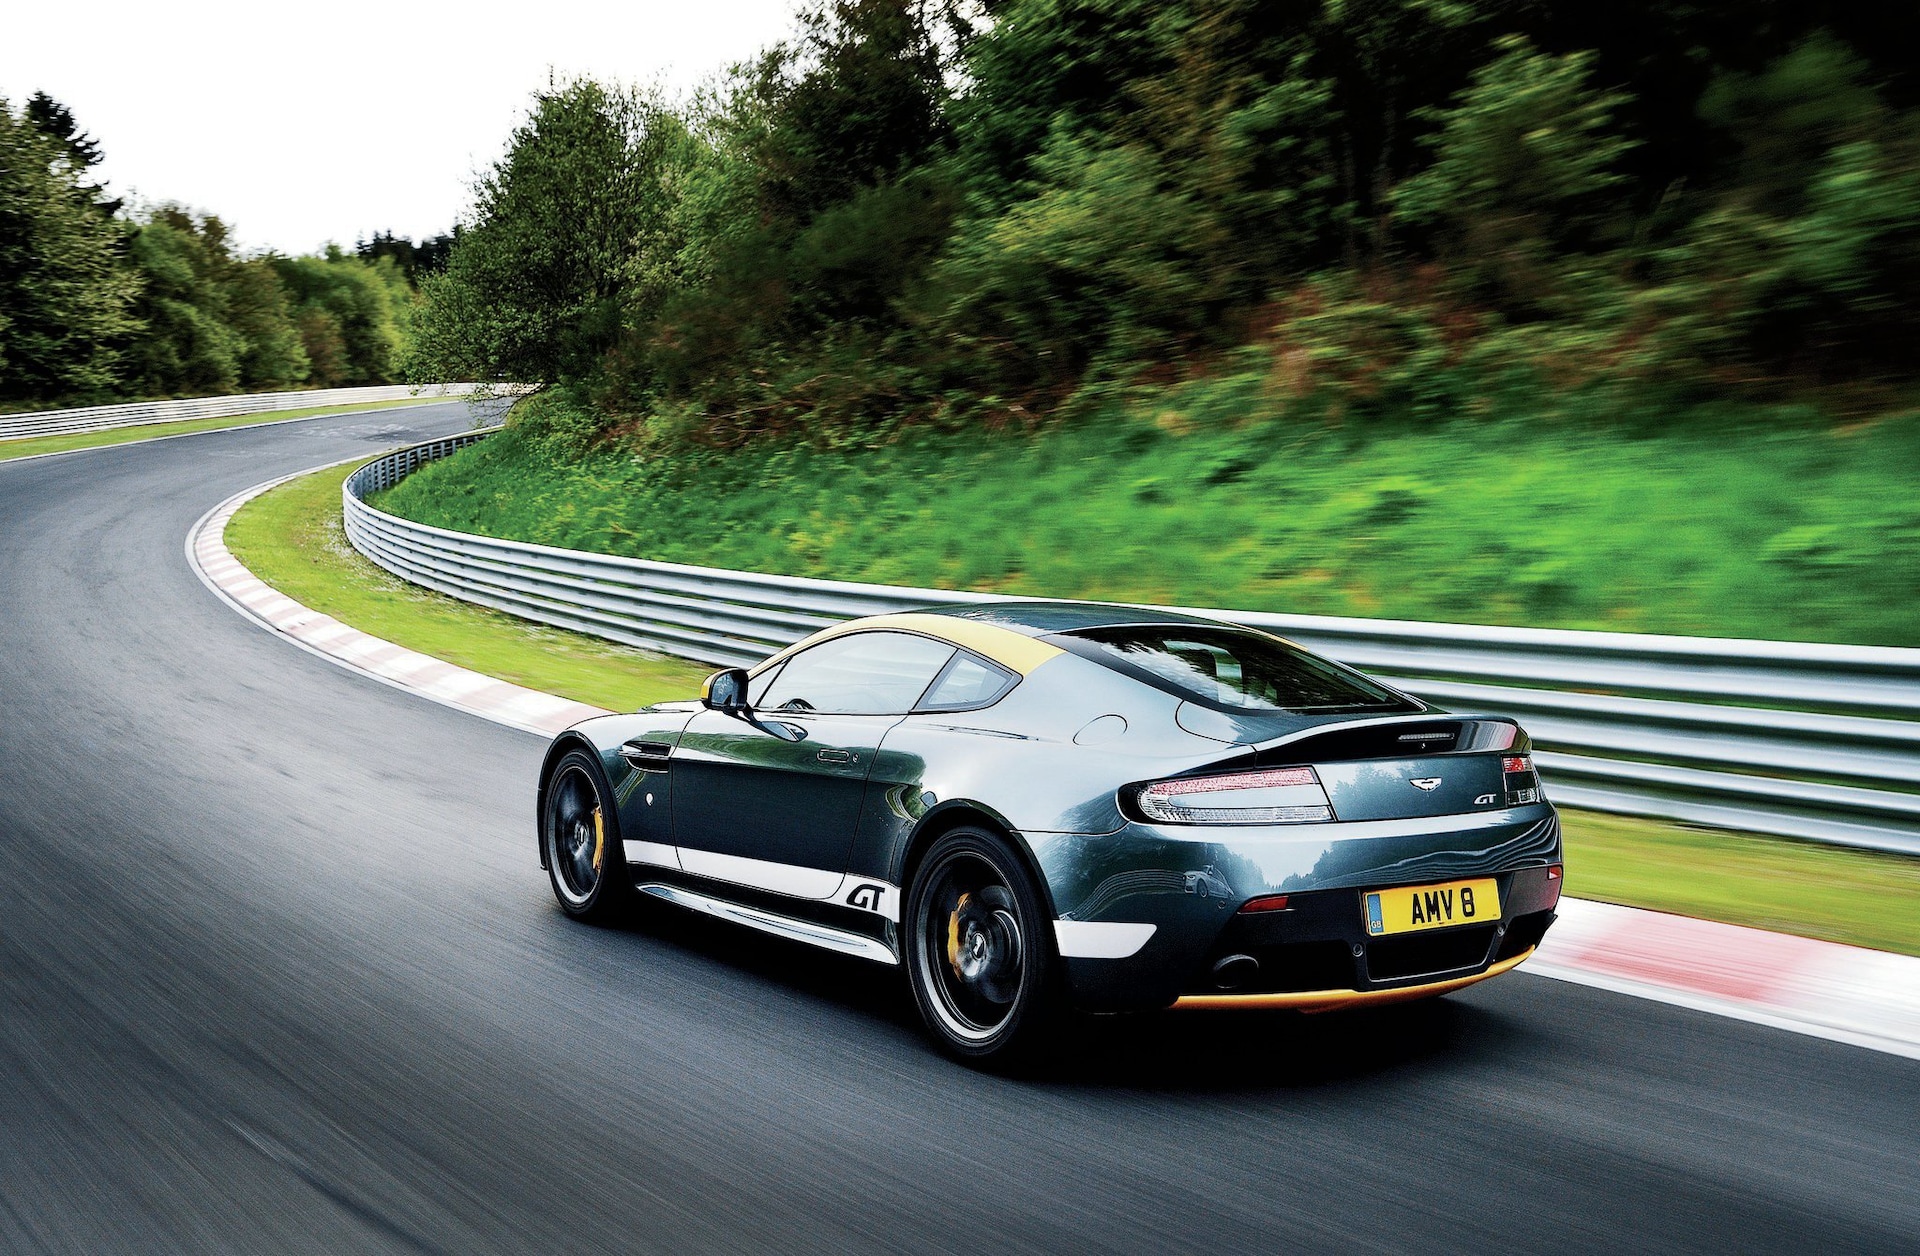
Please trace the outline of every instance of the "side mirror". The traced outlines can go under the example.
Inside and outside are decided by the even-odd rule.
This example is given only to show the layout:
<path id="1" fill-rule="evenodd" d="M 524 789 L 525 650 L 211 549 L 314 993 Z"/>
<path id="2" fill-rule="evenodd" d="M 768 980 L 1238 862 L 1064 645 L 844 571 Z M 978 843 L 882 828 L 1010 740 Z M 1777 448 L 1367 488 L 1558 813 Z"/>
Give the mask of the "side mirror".
<path id="1" fill-rule="evenodd" d="M 726 712 L 742 712 L 748 708 L 748 676 L 745 670 L 737 668 L 728 668 L 714 673 L 707 678 L 703 686 L 701 700 L 705 707 Z"/>

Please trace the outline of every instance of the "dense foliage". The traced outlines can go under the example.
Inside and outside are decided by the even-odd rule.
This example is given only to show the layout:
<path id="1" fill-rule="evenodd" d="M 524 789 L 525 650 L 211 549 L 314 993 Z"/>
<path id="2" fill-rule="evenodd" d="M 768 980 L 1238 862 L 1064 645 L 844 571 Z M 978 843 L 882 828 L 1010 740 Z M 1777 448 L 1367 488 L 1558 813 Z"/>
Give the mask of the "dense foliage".
<path id="1" fill-rule="evenodd" d="M 545 91 L 490 174 L 444 272 L 429 280 L 412 370 L 559 384 L 575 404 L 542 412 L 572 437 L 635 431 L 730 444 L 762 431 L 857 432 L 914 420 L 1024 421 L 1135 382 L 1155 387 L 1259 360 L 1284 404 L 1344 415 L 1474 413 L 1501 387 L 1604 391 L 1674 399 L 1819 393 L 1843 413 L 1873 413 L 1907 401 L 1916 375 L 1906 347 L 1920 328 L 1920 12 L 1898 6 L 1831 6 L 1803 0 L 1630 0 L 1610 7 L 1482 0 L 815 0 L 792 37 L 681 106 L 586 81 Z"/>
<path id="2" fill-rule="evenodd" d="M 443 264 L 452 237 L 436 237 L 421 245 L 384 233 L 351 255 L 336 248 L 304 258 L 240 254 L 223 220 L 170 203 L 128 211 L 91 177 L 103 154 L 65 106 L 38 93 L 17 111 L 0 97 L 0 406 L 24 406 L 393 382 L 407 343 L 417 297 L 411 274 Z"/>

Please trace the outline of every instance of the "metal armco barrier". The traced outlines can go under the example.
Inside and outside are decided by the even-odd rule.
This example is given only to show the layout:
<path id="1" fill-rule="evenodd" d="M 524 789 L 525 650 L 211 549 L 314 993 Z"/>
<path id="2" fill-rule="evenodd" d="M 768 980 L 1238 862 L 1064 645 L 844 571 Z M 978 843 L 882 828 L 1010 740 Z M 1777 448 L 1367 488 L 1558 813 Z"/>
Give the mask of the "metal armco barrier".
<path id="1" fill-rule="evenodd" d="M 1383 678 L 1449 709 L 1512 713 L 1530 729 L 1553 797 L 1567 805 L 1920 855 L 1920 649 L 1511 628 L 1200 609 L 1196 613 L 1267 629 Z M 344 484 L 345 530 L 356 549 L 395 575 L 447 594 L 548 624 L 716 665 L 748 665 L 816 630 L 847 618 L 933 605 L 1006 600 L 994 595 L 776 576 L 601 555 L 453 532 L 400 519 L 363 500 L 429 462 L 492 434 L 480 430 L 385 455 L 355 472 Z"/>
<path id="2" fill-rule="evenodd" d="M 482 386 L 470 382 L 420 386 L 396 385 L 253 394 L 123 404 L 0 415 L 0 440 L 21 437 L 76 433 L 202 418 L 231 416 L 358 403 L 405 400 L 415 397 L 466 396 Z"/>

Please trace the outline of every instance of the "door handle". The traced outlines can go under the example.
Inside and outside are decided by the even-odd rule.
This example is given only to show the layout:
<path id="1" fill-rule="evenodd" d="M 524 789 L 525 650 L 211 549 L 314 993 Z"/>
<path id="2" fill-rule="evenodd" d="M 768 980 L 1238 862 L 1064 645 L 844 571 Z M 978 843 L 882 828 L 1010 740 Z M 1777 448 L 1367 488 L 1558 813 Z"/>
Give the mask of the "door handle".
<path id="1" fill-rule="evenodd" d="M 856 755 L 851 751 L 840 749 L 822 749 L 817 752 L 817 759 L 822 762 L 842 764 L 850 764 L 856 761 Z"/>

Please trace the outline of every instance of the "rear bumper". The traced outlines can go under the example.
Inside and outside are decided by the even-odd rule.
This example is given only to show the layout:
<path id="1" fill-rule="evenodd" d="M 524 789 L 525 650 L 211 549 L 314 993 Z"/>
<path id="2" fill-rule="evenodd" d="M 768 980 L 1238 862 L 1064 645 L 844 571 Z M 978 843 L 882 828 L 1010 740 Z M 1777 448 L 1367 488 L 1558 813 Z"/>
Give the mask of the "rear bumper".
<path id="1" fill-rule="evenodd" d="M 1560 886 L 1546 871 L 1563 860 L 1557 817 L 1549 805 L 1416 821 L 1290 826 L 1241 830 L 1225 841 L 1217 829 L 1135 825 L 1107 837 L 1030 835 L 1062 920 L 1152 925 L 1151 936 L 1133 953 L 1119 958 L 1064 958 L 1071 997 L 1089 1011 L 1123 1011 L 1182 1006 L 1291 1007 L 1308 1010 L 1421 997 L 1505 971 L 1538 944 L 1550 922 Z M 1467 926 L 1381 939 L 1366 935 L 1361 891 L 1466 878 L 1494 877 L 1500 885 L 1501 917 Z M 1229 992 L 1215 987 L 1212 966 L 1228 955 L 1250 955 L 1258 962 L 1258 977 Z M 1241 914 L 1238 908 L 1252 897 L 1286 893 L 1288 910 Z"/>

